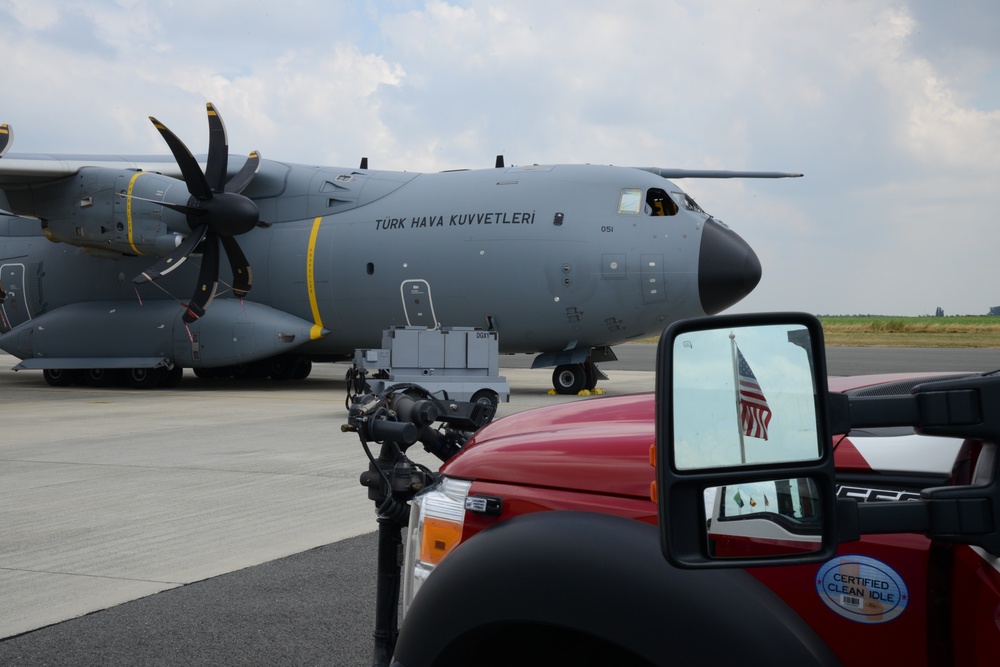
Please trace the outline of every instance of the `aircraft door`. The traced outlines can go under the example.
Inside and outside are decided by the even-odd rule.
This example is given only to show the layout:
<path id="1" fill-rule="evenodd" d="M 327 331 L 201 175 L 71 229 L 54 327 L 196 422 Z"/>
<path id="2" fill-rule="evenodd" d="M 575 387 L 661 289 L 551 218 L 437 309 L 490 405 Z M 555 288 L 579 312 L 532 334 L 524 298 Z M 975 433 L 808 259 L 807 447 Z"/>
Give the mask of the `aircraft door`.
<path id="1" fill-rule="evenodd" d="M 437 322 L 433 307 L 431 296 L 431 291 L 428 281 L 421 279 L 405 280 L 401 285 L 401 293 L 405 317 L 408 326 L 425 326 L 429 329 L 437 329 Z"/>
<path id="2" fill-rule="evenodd" d="M 26 279 L 27 272 L 24 263 L 7 263 L 0 266 L 0 311 L 0 333 L 4 333 L 17 326 L 31 319 L 31 314 L 28 307 L 30 295 Z M 32 304 L 37 304 L 37 294 L 36 299 Z M 37 285 L 32 285 L 35 289 L 37 292 Z"/>

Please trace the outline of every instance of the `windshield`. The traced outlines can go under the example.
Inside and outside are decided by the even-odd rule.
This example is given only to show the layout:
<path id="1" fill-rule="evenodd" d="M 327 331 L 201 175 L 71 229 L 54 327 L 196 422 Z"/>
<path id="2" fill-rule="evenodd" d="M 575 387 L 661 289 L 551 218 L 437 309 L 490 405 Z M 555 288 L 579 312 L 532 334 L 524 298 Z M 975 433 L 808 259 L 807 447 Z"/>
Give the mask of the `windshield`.
<path id="1" fill-rule="evenodd" d="M 625 188 L 620 191 L 617 212 L 621 214 L 656 216 L 661 217 L 677 215 L 680 209 L 677 203 L 678 198 L 685 198 L 685 210 L 702 211 L 694 201 L 682 193 L 674 193 L 672 197 L 664 190 L 657 188 L 650 188 L 643 198 L 643 190 L 639 188 Z"/>
<path id="2" fill-rule="evenodd" d="M 692 197 L 683 192 L 673 191 L 671 195 L 678 206 L 687 210 L 707 214 L 695 201 Z"/>

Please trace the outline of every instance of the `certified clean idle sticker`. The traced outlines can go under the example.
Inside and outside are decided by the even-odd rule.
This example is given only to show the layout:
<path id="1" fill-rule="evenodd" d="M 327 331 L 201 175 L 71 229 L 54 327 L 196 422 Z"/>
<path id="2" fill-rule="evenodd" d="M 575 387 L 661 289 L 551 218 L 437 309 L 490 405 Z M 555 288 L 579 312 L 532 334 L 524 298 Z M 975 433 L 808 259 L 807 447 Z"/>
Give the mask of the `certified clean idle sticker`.
<path id="1" fill-rule="evenodd" d="M 878 624 L 893 620 L 905 610 L 909 601 L 908 590 L 901 576 L 887 564 L 876 559 L 860 555 L 843 555 L 830 560 L 819 569 L 816 579 L 817 592 L 822 600 L 832 611 L 845 618 L 865 624 Z"/>

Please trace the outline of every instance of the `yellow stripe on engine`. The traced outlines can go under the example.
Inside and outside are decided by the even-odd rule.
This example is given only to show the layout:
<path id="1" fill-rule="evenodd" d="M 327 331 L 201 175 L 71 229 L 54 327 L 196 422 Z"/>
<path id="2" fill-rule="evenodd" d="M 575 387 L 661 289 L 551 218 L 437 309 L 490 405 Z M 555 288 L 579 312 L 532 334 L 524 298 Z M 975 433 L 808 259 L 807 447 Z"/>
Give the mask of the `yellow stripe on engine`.
<path id="1" fill-rule="evenodd" d="M 128 241 L 131 248 L 139 255 L 144 255 L 136 246 L 134 242 L 133 229 L 132 196 L 134 184 L 142 172 L 137 172 L 130 180 L 127 191 L 126 204 L 127 227 Z"/>
<path id="2" fill-rule="evenodd" d="M 316 244 L 320 227 L 322 216 L 317 216 L 314 221 L 310 236 L 308 245 L 306 263 L 308 295 L 313 317 L 315 323 L 310 332 L 310 339 L 315 340 L 322 337 L 323 326 L 316 296 L 315 279 L 315 256 Z"/>

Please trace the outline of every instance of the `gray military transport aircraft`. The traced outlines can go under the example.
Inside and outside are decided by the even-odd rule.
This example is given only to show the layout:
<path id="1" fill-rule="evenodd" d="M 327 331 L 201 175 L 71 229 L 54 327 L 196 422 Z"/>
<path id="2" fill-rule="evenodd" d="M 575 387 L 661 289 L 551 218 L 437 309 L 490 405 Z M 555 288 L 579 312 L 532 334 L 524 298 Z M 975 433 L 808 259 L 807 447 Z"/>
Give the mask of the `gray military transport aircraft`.
<path id="1" fill-rule="evenodd" d="M 308 166 L 263 159 L 255 151 L 231 165 L 225 127 L 214 106 L 208 103 L 209 149 L 201 163 L 165 125 L 150 117 L 173 156 L 5 155 L 13 139 L 9 125 L 0 130 L 0 348 L 22 360 L 14 369 L 41 369 L 49 385 L 108 383 L 124 375 L 132 387 L 148 387 L 176 382 L 186 366 L 202 377 L 221 375 L 305 378 L 314 362 L 344 360 L 357 348 L 376 348 L 389 326 L 470 327 L 498 331 L 501 353 L 538 353 L 532 367 L 554 367 L 553 384 L 561 394 L 594 387 L 601 375 L 594 363 L 615 358 L 610 346 L 656 333 L 675 319 L 718 313 L 745 297 L 760 280 L 761 265 L 744 239 L 706 213 L 669 178 L 779 178 L 801 174 L 572 165 L 504 166 L 500 155 L 494 168 L 426 174 L 359 168 Z M 220 246 L 228 261 L 220 266 Z"/>

